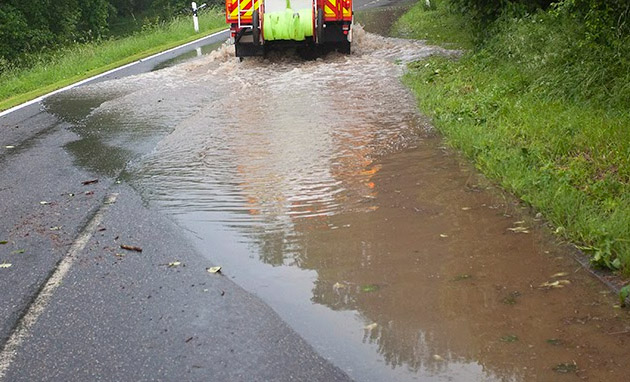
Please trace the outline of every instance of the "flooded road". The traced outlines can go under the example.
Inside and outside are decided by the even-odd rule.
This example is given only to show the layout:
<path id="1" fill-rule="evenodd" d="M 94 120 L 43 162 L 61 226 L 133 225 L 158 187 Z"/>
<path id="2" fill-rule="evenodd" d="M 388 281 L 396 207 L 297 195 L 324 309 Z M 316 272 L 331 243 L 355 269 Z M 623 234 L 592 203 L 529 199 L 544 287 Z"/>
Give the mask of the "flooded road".
<path id="1" fill-rule="evenodd" d="M 308 62 L 288 54 L 237 61 L 229 47 L 221 47 L 206 56 L 142 75 L 80 88 L 48 100 L 47 109 L 74 125 L 71 129 L 83 138 L 66 146 L 80 166 L 110 176 L 124 169 L 120 180 L 131 183 L 150 207 L 163 211 L 185 229 L 201 254 L 223 266 L 224 275 L 262 298 L 321 354 L 358 381 L 550 381 L 554 380 L 627 381 L 630 320 L 627 312 L 613 307 L 616 298 L 577 264 L 568 250 L 553 243 L 536 220 L 510 199 L 494 189 L 448 149 L 417 110 L 415 100 L 399 81 L 406 63 L 434 54 L 454 54 L 419 42 L 382 37 L 357 29 L 352 56 L 334 55 Z"/>

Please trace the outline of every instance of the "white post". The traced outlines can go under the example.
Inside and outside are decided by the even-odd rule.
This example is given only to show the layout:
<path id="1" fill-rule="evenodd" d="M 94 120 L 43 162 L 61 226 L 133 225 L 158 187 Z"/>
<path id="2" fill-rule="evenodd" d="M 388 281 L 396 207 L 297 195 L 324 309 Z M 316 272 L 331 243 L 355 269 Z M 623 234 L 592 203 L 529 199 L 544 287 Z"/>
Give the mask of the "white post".
<path id="1" fill-rule="evenodd" d="M 194 29 L 196 33 L 199 32 L 199 25 L 197 11 L 198 10 L 196 2 L 192 2 L 193 20 Z"/>

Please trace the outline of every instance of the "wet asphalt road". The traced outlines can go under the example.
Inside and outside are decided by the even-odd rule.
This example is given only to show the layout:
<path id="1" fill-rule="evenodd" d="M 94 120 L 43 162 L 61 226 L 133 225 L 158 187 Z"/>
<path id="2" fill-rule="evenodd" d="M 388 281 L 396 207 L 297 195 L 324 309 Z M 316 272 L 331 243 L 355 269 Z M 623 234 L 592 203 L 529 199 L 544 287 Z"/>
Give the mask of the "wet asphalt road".
<path id="1" fill-rule="evenodd" d="M 345 374 L 321 357 L 265 304 L 230 281 L 230 274 L 209 274 L 205 268 L 212 266 L 188 244 L 181 229 L 161 215 L 146 208 L 133 189 L 116 180 L 126 163 L 113 160 L 107 177 L 78 168 L 64 146 L 80 138 L 68 129 L 69 125 L 46 112 L 38 102 L 0 118 L 0 242 L 0 263 L 12 265 L 1 269 L 0 340 L 3 350 L 0 366 L 0 381 L 123 381 L 194 380 L 232 381 L 350 380 Z M 72 257 L 72 266 L 51 297 L 40 305 L 43 309 L 34 325 L 25 327 L 25 316 L 47 281 L 77 243 L 77 239 L 88 239 Z M 102 81 L 148 71 L 195 48 L 191 46 L 95 80 Z M 211 44 L 225 40 L 225 33 L 198 44 Z M 141 253 L 121 249 L 120 243 L 143 248 Z M 100 217 L 100 223 L 90 229 L 90 220 Z M 103 203 L 113 195 L 116 203 Z M 99 181 L 86 185 L 82 182 L 95 179 Z M 169 267 L 175 260 L 181 265 Z"/>

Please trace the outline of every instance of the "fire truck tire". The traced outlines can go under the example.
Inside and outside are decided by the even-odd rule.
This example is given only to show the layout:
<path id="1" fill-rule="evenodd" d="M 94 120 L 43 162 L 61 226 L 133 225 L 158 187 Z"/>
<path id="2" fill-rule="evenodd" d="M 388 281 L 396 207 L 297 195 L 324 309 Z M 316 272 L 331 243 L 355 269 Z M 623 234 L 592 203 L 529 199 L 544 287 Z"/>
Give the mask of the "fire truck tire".
<path id="1" fill-rule="evenodd" d="M 260 45 L 260 28 L 259 30 L 260 20 L 259 11 L 255 10 L 252 15 L 252 27 L 253 41 L 254 45 Z"/>
<path id="2" fill-rule="evenodd" d="M 324 11 L 322 8 L 318 8 L 317 12 L 316 31 L 317 43 L 321 44 L 322 42 L 323 44 L 323 23 Z"/>

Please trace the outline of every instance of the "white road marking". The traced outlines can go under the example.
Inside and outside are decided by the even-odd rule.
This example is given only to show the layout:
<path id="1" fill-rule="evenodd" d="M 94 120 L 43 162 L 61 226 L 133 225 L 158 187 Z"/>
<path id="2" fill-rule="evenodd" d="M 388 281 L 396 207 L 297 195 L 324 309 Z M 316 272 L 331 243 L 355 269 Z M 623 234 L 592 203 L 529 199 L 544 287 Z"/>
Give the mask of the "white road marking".
<path id="1" fill-rule="evenodd" d="M 50 96 L 73 88 L 79 86 L 88 82 L 108 75 L 115 72 L 132 66 L 145 61 L 187 46 L 197 43 L 202 40 L 216 36 L 226 32 L 227 29 L 215 33 L 176 47 L 170 49 L 122 66 L 80 81 L 57 90 L 51 92 L 34 99 L 13 107 L 4 111 L 0 112 L 0 117 L 4 116 L 12 112 L 41 101 Z"/>
<path id="2" fill-rule="evenodd" d="M 118 195 L 117 193 L 113 193 L 106 198 L 105 202 L 97 212 L 79 236 L 73 243 L 67 254 L 59 263 L 55 270 L 36 297 L 34 301 L 28 308 L 24 316 L 20 319 L 11 335 L 0 353 L 0 381 L 4 380 L 6 373 L 16 356 L 18 351 L 22 344 L 30 335 L 30 331 L 37 321 L 39 317 L 45 310 L 56 288 L 60 285 L 72 266 L 76 257 L 85 247 L 97 229 L 110 205 L 114 203 Z"/>

